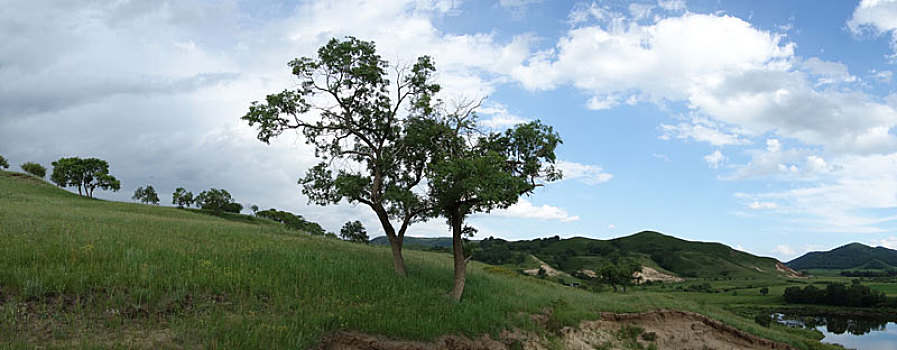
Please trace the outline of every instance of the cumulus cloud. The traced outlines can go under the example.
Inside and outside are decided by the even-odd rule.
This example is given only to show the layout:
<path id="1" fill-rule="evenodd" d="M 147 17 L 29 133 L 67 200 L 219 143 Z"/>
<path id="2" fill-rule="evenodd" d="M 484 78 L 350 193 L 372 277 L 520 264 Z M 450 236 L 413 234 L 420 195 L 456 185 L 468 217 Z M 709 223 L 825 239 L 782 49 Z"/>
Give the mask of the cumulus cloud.
<path id="1" fill-rule="evenodd" d="M 483 118 L 479 120 L 479 123 L 491 129 L 497 130 L 509 128 L 519 124 L 531 121 L 511 113 L 507 109 L 506 105 L 495 103 L 478 109 L 478 113 L 482 116 L 486 116 L 489 118 Z"/>
<path id="2" fill-rule="evenodd" d="M 565 179 L 574 179 L 580 182 L 590 185 L 595 185 L 607 182 L 613 178 L 612 174 L 604 172 L 601 166 L 589 165 L 568 161 L 560 160 L 556 162 L 556 167 L 561 170 Z"/>
<path id="3" fill-rule="evenodd" d="M 890 34 L 891 44 L 895 51 L 897 51 L 897 1 L 893 0 L 862 0 L 854 11 L 850 19 L 847 23 L 849 29 L 853 32 L 858 34 L 867 31 L 871 31 L 877 35 L 883 35 Z"/>
<path id="4" fill-rule="evenodd" d="M 562 222 L 572 222 L 580 219 L 578 215 L 569 215 L 564 209 L 545 204 L 537 206 L 527 199 L 523 198 L 517 203 L 506 209 L 494 211 L 492 214 L 499 216 L 528 219 L 549 220 L 556 220 Z"/>
<path id="5" fill-rule="evenodd" d="M 703 157 L 703 160 L 707 163 L 709 167 L 714 169 L 719 168 L 720 165 L 727 159 L 725 155 L 724 156 L 720 150 L 715 150 L 714 152 Z"/>

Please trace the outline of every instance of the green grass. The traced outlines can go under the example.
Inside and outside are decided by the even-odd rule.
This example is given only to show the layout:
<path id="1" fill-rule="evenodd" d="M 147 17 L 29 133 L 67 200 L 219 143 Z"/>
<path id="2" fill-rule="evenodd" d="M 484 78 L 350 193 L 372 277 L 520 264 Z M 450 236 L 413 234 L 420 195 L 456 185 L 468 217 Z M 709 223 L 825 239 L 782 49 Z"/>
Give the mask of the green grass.
<path id="1" fill-rule="evenodd" d="M 326 334 L 338 330 L 350 330 L 412 340 L 429 340 L 448 333 L 473 337 L 513 328 L 544 332 L 598 317 L 596 311 L 629 312 L 668 308 L 697 311 L 757 335 L 807 348 L 817 343 L 782 327 L 762 328 L 750 320 L 711 304 L 695 302 L 671 293 L 635 292 L 627 294 L 591 293 L 532 278 L 508 274 L 475 262 L 470 265 L 464 300 L 458 304 L 444 296 L 451 285 L 451 259 L 447 254 L 407 251 L 408 278 L 399 278 L 393 273 L 389 249 L 308 236 L 270 222 L 243 217 L 218 217 L 172 208 L 84 199 L 32 177 L 0 171 L 0 347 L 31 348 L 38 344 L 52 348 L 137 347 L 306 348 L 315 346 Z M 538 329 L 527 316 L 550 309 L 554 312 L 548 330 Z"/>

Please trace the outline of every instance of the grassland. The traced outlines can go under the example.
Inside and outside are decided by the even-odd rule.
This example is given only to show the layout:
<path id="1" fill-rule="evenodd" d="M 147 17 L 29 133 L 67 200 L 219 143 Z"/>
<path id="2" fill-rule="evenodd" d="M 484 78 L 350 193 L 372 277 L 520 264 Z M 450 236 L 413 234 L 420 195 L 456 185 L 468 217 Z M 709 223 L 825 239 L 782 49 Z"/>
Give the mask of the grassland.
<path id="1" fill-rule="evenodd" d="M 806 349 L 826 347 L 811 339 L 815 335 L 782 327 L 762 328 L 748 319 L 709 303 L 702 303 L 670 293 L 638 291 L 625 294 L 593 293 L 535 279 L 477 263 L 471 263 L 464 300 L 458 304 L 443 296 L 451 284 L 451 258 L 445 254 L 407 251 L 408 278 L 394 276 L 388 249 L 298 234 L 275 223 L 247 217 L 224 218 L 165 207 L 84 199 L 32 177 L 0 171 L 0 343 L 0 347 L 33 348 L 37 345 L 50 348 L 309 348 L 333 330 L 349 330 L 414 340 L 427 340 L 446 334 L 477 336 L 515 327 L 551 336 L 552 330 L 597 317 L 596 311 L 629 312 L 668 308 L 699 312 L 748 332 Z M 552 310 L 552 317 L 545 329 L 533 324 L 528 315 Z"/>

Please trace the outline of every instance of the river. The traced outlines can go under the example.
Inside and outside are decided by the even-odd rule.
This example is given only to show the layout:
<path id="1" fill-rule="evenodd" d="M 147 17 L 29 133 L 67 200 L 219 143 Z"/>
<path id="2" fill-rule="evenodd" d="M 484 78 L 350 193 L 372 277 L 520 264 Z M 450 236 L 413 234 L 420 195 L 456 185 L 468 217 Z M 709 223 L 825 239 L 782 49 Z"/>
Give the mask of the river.
<path id="1" fill-rule="evenodd" d="M 821 342 L 839 344 L 849 349 L 870 350 L 892 350 L 897 349 L 897 324 L 893 318 L 864 318 L 837 316 L 816 316 L 775 314 L 776 320 L 782 324 L 797 327 L 815 328 L 825 335 Z"/>

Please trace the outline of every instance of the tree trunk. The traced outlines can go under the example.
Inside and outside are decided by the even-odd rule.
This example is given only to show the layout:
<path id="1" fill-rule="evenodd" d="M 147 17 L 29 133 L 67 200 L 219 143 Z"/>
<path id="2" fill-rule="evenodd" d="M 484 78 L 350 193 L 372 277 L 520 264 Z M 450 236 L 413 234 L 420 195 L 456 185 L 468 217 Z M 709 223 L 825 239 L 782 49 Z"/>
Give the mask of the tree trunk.
<path id="1" fill-rule="evenodd" d="M 453 235 L 453 247 L 454 269 L 454 278 L 453 287 L 450 293 L 450 297 L 456 301 L 460 301 L 463 293 L 466 277 L 466 261 L 463 254 L 462 229 L 463 217 L 457 209 L 450 218 Z"/>
<path id="2" fill-rule="evenodd" d="M 406 273 L 404 261 L 402 253 L 402 246 L 403 240 L 397 236 L 391 222 L 390 222 L 388 214 L 382 206 L 374 205 L 372 207 L 379 219 L 390 244 L 393 256 L 394 268 L 397 275 L 404 277 Z"/>
<path id="3" fill-rule="evenodd" d="M 404 260 L 402 253 L 402 244 L 399 240 L 395 235 L 390 236 L 388 235 L 392 252 L 394 265 L 394 269 L 397 275 L 404 277 L 406 274 Z"/>

